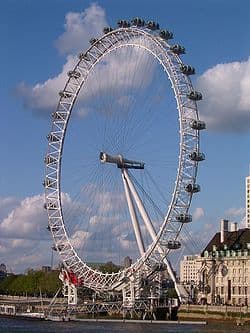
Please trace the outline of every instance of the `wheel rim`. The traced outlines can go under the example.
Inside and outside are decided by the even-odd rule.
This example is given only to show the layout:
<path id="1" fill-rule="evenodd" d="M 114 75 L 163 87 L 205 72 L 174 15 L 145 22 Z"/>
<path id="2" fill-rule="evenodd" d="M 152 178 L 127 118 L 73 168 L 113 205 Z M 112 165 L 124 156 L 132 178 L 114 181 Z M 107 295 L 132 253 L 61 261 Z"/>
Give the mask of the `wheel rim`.
<path id="1" fill-rule="evenodd" d="M 46 206 L 48 213 L 50 227 L 56 248 L 67 269 L 77 275 L 80 280 L 84 277 L 84 285 L 97 290 L 104 290 L 112 288 L 125 276 L 140 269 L 145 262 L 160 262 L 168 254 L 169 250 L 165 251 L 164 255 L 157 250 L 157 245 L 166 243 L 171 239 L 176 240 L 183 224 L 182 222 L 176 223 L 176 217 L 187 213 L 191 202 L 192 194 L 187 192 L 185 188 L 186 184 L 195 184 L 197 169 L 197 162 L 190 159 L 190 154 L 194 151 L 199 151 L 199 131 L 189 126 L 192 120 L 198 121 L 196 102 L 191 100 L 187 96 L 193 89 L 188 76 L 182 73 L 180 69 L 183 64 L 179 56 L 172 52 L 168 43 L 151 33 L 146 29 L 133 27 L 115 30 L 105 35 L 80 56 L 80 60 L 72 71 L 60 98 L 53 120 L 52 129 L 48 139 L 49 143 L 46 158 L 46 178 L 45 182 L 46 194 Z M 176 180 L 168 211 L 161 226 L 158 230 L 156 239 L 148 245 L 146 251 L 131 267 L 116 274 L 104 274 L 89 267 L 78 255 L 74 248 L 66 230 L 64 221 L 61 188 L 61 163 L 65 137 L 72 110 L 82 88 L 84 90 L 87 79 L 93 69 L 105 56 L 119 49 L 131 46 L 143 49 L 155 57 L 167 74 L 172 85 L 177 104 L 179 116 L 180 140 L 179 160 Z M 172 229 L 172 235 L 168 232 Z"/>

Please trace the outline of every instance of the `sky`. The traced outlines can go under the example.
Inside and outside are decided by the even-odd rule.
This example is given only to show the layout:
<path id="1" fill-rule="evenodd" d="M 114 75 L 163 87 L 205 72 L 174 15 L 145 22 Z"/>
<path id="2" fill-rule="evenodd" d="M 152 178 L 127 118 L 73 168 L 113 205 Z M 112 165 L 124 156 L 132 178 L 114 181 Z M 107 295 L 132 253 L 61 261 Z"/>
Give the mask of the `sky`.
<path id="1" fill-rule="evenodd" d="M 1 1 L 0 10 L 0 28 L 2 45 L 0 54 L 1 77 L 0 81 L 1 111 L 0 133 L 2 158 L 0 178 L 0 262 L 5 263 L 9 271 L 22 272 L 28 267 L 37 267 L 51 264 L 51 239 L 46 230 L 47 220 L 43 207 L 44 199 L 44 192 L 42 184 L 44 177 L 44 168 L 43 159 L 47 149 L 47 136 L 51 127 L 51 114 L 55 109 L 58 93 L 65 84 L 67 71 L 73 67 L 78 53 L 86 49 L 90 38 L 101 34 L 102 28 L 107 25 L 115 26 L 118 19 L 131 19 L 136 16 L 159 22 L 161 27 L 165 27 L 174 32 L 175 41 L 186 47 L 186 53 L 182 58 L 196 68 L 196 74 L 192 79 L 194 86 L 203 93 L 204 99 L 199 105 L 200 118 L 206 122 L 207 130 L 202 133 L 201 146 L 206 156 L 199 169 L 198 180 L 202 190 L 193 200 L 191 208 L 193 219 L 190 231 L 197 246 L 201 250 L 214 232 L 218 231 L 220 218 L 225 218 L 242 224 L 245 211 L 245 177 L 249 174 L 250 128 L 250 5 L 248 0 L 209 0 L 205 1 L 193 0 L 118 1 L 104 0 L 95 2 L 75 0 L 46 0 L 42 1 L 22 0 Z"/>

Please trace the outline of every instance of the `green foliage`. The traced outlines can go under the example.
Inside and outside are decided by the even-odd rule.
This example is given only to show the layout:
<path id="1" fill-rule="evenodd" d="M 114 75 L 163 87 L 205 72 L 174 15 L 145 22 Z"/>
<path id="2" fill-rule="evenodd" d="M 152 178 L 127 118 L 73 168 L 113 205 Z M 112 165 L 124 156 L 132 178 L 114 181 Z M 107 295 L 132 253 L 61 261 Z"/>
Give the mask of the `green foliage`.
<path id="1" fill-rule="evenodd" d="M 110 261 L 110 262 L 105 263 L 107 264 L 102 264 L 99 268 L 100 271 L 104 273 L 117 273 L 120 269 L 120 267 L 116 265 Z"/>
<path id="2" fill-rule="evenodd" d="M 31 296 L 39 296 L 41 292 L 44 296 L 45 294 L 49 297 L 52 297 L 56 292 L 60 288 L 61 284 L 60 280 L 58 278 L 58 271 L 46 272 L 38 271 L 34 271 L 30 270 L 26 275 L 11 275 L 0 281 L 0 294 L 9 295 L 16 295 L 20 296 L 24 295 Z"/>

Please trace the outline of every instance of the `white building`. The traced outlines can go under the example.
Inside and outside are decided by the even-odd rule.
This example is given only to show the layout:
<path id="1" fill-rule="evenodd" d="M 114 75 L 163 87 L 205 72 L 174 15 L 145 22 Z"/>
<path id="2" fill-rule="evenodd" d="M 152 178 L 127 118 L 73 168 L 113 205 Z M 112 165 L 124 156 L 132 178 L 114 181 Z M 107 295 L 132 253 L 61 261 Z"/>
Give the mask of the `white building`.
<path id="1" fill-rule="evenodd" d="M 188 256 L 184 256 L 184 258 L 180 263 L 180 282 L 183 284 L 189 284 L 198 285 L 199 283 L 199 275 L 198 273 L 202 265 L 200 255 L 186 255 Z"/>
<path id="2" fill-rule="evenodd" d="M 190 256 L 185 256 L 180 265 L 180 281 L 191 291 L 191 287 L 195 288 L 192 299 L 197 301 L 206 302 L 210 304 L 246 305 L 250 305 L 250 228 L 237 229 L 237 223 L 221 220 L 220 231 L 214 235 L 200 255 Z"/>
<path id="3" fill-rule="evenodd" d="M 248 305 L 250 304 L 250 229 L 246 228 L 237 230 L 237 223 L 231 223 L 231 230 L 229 230 L 229 221 L 225 220 L 221 220 L 221 228 L 220 232 L 216 233 L 201 254 L 202 266 L 200 270 L 200 299 L 203 299 L 210 304 Z"/>
<path id="4" fill-rule="evenodd" d="M 246 178 L 246 228 L 250 228 L 250 176 L 249 176 L 247 177 Z"/>

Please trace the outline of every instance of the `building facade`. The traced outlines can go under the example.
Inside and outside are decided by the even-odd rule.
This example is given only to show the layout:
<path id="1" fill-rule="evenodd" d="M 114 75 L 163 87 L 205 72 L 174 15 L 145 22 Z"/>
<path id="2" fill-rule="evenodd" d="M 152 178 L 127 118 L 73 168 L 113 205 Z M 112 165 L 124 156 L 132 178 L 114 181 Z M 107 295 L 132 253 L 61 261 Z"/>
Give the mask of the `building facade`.
<path id="1" fill-rule="evenodd" d="M 201 255 L 201 268 L 199 272 L 200 278 L 200 298 L 211 304 L 245 305 L 250 304 L 250 229 L 246 228 L 237 230 L 237 226 L 236 223 L 230 223 L 231 227 L 229 231 L 229 220 L 221 220 L 221 228 L 220 232 L 216 233 L 204 250 Z"/>
<path id="2" fill-rule="evenodd" d="M 199 271 L 201 268 L 202 263 L 201 265 L 200 255 L 187 255 L 183 257 L 185 258 L 180 262 L 180 282 L 187 285 L 191 284 L 199 286 Z"/>
<path id="3" fill-rule="evenodd" d="M 249 176 L 247 177 L 246 178 L 246 228 L 250 228 L 250 176 Z"/>
<path id="4" fill-rule="evenodd" d="M 203 251 L 200 256 L 188 256 L 181 264 L 180 270 L 181 272 L 181 282 L 190 284 L 189 279 L 196 281 L 197 291 L 197 296 L 196 301 L 203 303 L 213 304 L 244 305 L 250 305 L 250 228 L 237 229 L 237 223 L 231 223 L 227 220 L 221 220 L 221 226 L 220 231 L 215 234 Z M 188 270 L 188 263 L 192 268 Z M 197 270 L 196 275 L 194 270 Z"/>

